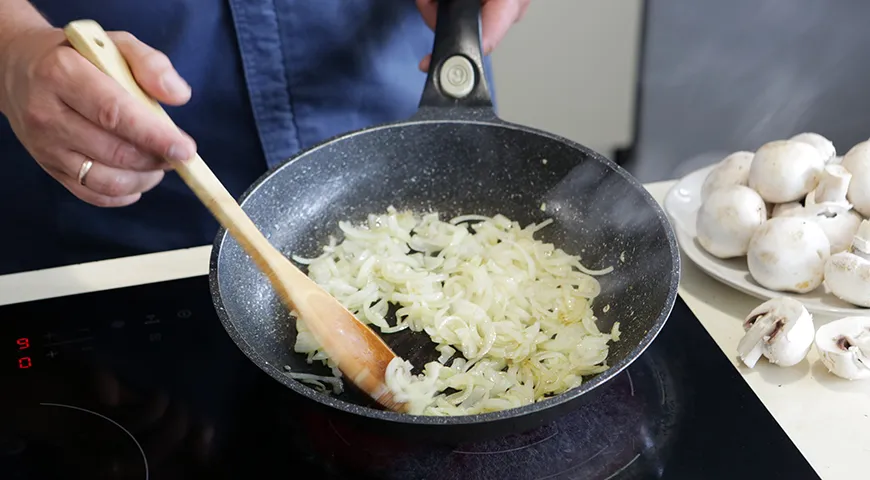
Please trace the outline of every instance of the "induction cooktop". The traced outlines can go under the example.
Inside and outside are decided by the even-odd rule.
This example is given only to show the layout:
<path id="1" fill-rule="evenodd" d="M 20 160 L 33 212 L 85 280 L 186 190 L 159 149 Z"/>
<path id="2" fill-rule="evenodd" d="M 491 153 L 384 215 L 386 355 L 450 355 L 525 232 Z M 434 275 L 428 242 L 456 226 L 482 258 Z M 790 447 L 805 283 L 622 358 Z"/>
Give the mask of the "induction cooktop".
<path id="1" fill-rule="evenodd" d="M 448 447 L 429 443 L 425 438 L 387 438 L 382 432 L 361 430 L 301 398 L 261 371 L 241 353 L 223 329 L 213 310 L 206 276 L 4 306 L 0 307 L 0 368 L 4 382 L 0 399 L 0 479 L 254 479 L 258 478 L 379 479 L 743 479 L 768 478 L 807 479 L 819 478 L 680 298 L 656 342 L 630 367 L 601 388 L 601 394 L 549 425 L 517 435 Z"/>

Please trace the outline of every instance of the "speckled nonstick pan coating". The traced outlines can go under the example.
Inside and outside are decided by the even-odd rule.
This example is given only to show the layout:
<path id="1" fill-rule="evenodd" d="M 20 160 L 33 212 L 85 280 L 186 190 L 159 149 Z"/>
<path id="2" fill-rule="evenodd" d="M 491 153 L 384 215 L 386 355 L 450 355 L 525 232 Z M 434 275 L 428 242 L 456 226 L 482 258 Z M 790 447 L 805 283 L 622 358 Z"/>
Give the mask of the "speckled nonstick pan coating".
<path id="1" fill-rule="evenodd" d="M 603 291 L 594 304 L 600 328 L 608 332 L 615 321 L 621 321 L 621 339 L 610 346 L 609 369 L 568 392 L 525 407 L 487 414 L 455 417 L 428 417 L 399 414 L 378 409 L 368 398 L 350 388 L 340 396 L 328 396 L 286 376 L 282 367 L 289 365 L 294 372 L 328 373 L 325 368 L 307 364 L 305 356 L 293 353 L 295 326 L 266 279 L 232 238 L 222 229 L 215 239 L 210 272 L 212 293 L 217 312 L 228 333 L 244 353 L 264 371 L 294 391 L 343 416 L 381 430 L 393 429 L 396 435 L 427 436 L 435 440 L 460 441 L 501 435 L 533 428 L 581 406 L 601 386 L 633 362 L 656 337 L 670 313 L 676 297 L 680 270 L 678 247 L 664 212 L 638 181 L 614 163 L 586 147 L 551 134 L 500 120 L 494 113 L 483 75 L 478 36 L 479 0 L 441 0 L 431 73 L 417 114 L 408 121 L 374 127 L 334 138 L 295 156 L 263 175 L 240 199 L 243 208 L 271 242 L 287 255 L 316 256 L 331 234 L 341 239 L 338 220 L 359 221 L 392 205 L 397 208 L 440 212 L 444 219 L 461 214 L 505 215 L 524 224 L 552 218 L 555 222 L 537 235 L 572 254 L 579 254 L 587 268 L 615 267 L 612 273 L 599 277 Z M 457 102 L 443 93 L 437 80 L 438 65 L 456 53 L 471 59 L 478 80 L 470 95 Z M 404 332 L 383 336 L 398 355 L 419 366 L 438 357 L 426 333 Z"/>

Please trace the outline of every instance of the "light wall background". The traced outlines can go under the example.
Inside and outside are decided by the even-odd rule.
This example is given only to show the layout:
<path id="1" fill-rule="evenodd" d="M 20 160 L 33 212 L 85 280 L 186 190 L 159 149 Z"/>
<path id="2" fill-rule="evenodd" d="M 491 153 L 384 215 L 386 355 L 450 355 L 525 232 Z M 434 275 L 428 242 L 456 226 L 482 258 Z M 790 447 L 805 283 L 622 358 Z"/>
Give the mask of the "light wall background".
<path id="1" fill-rule="evenodd" d="M 528 125 L 558 134 L 579 142 L 611 158 L 615 148 L 626 146 L 631 141 L 641 19 L 641 0 L 533 0 L 524 19 L 513 27 L 492 56 L 499 115 L 506 120 Z"/>

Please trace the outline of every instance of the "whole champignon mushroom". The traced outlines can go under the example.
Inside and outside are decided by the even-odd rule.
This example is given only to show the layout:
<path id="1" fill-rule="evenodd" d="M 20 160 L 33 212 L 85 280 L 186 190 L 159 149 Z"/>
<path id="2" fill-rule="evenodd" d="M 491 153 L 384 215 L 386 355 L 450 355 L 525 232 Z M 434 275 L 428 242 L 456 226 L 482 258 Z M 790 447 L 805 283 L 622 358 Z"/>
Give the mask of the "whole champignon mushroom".
<path id="1" fill-rule="evenodd" d="M 836 158 L 836 149 L 833 143 L 825 137 L 819 134 L 811 132 L 806 132 L 795 135 L 788 140 L 806 143 L 814 147 L 820 154 L 827 164 Z"/>
<path id="2" fill-rule="evenodd" d="M 832 374 L 850 380 L 866 379 L 870 377 L 870 317 L 854 316 L 856 317 L 846 317 L 829 323 L 819 328 L 815 336 L 815 343 L 822 362 Z"/>
<path id="3" fill-rule="evenodd" d="M 765 201 L 773 203 L 784 203 L 798 201 L 802 199 L 817 186 L 820 174 L 825 166 L 825 162 L 818 150 L 804 142 L 784 140 L 779 140 L 765 144 L 757 150 L 751 164 L 748 185 L 752 189 L 756 190 Z"/>
<path id="4" fill-rule="evenodd" d="M 793 366 L 805 358 L 812 345 L 815 333 L 812 316 L 800 302 L 788 297 L 779 297 L 768 300 L 751 311 L 744 321 L 745 334 L 738 344 L 737 350 L 741 360 L 752 369 L 763 354 L 771 363 L 784 367 Z"/>
<path id="5" fill-rule="evenodd" d="M 865 141 L 857 144 L 849 150 L 843 158 L 841 163 L 842 167 L 846 168 L 852 175 L 848 190 L 847 197 L 856 211 L 865 217 L 870 216 L 870 141 Z"/>
<path id="6" fill-rule="evenodd" d="M 707 176 L 702 186 L 701 193 L 701 197 L 702 203 L 706 201 L 712 191 L 726 186 L 735 185 L 748 185 L 749 172 L 754 153 L 745 151 L 738 151 L 727 156 L 718 163 L 710 172 Z"/>
<path id="7" fill-rule="evenodd" d="M 830 242 L 822 229 L 816 222 L 800 217 L 785 216 L 773 218 L 767 221 L 756 230 L 749 243 L 747 254 L 747 262 L 750 275 L 761 285 L 771 290 L 804 293 L 810 292 L 819 286 L 823 279 L 825 263 L 830 255 Z"/>
<path id="8" fill-rule="evenodd" d="M 862 217 L 850 209 L 834 205 L 816 204 L 804 208 L 798 211 L 789 212 L 784 216 L 801 216 L 816 222 L 822 228 L 830 243 L 830 253 L 835 254 L 847 250 L 850 246 L 854 235 L 862 221 Z"/>
<path id="9" fill-rule="evenodd" d="M 862 307 L 870 307 L 870 221 L 863 219 L 854 237 L 850 249 L 833 255 L 825 262 L 825 287 L 835 296 L 854 305 Z"/>
<path id="10" fill-rule="evenodd" d="M 755 191 L 743 185 L 729 185 L 715 190 L 711 193 L 706 202 L 702 203 L 697 215 L 696 226 L 698 243 L 709 253 L 719 258 L 732 258 L 746 255 L 749 242 L 756 229 L 764 223 L 767 218 L 767 209 L 765 203 Z"/>
<path id="11" fill-rule="evenodd" d="M 852 175 L 842 165 L 827 165 L 817 188 L 807 196 L 805 207 L 789 209 L 779 216 L 797 216 L 810 219 L 818 223 L 823 229 L 831 244 L 831 254 L 837 253 L 848 249 L 857 230 L 862 220 L 861 216 L 852 210 L 852 206 L 847 200 L 846 196 Z"/>

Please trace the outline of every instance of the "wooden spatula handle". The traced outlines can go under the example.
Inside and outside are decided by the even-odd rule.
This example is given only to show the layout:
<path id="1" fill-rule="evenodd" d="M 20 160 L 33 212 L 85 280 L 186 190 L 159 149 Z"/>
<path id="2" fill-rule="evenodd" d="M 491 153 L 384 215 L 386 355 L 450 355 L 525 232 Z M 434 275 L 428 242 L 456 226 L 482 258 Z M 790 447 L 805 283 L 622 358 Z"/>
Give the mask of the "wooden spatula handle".
<path id="1" fill-rule="evenodd" d="M 189 187 L 217 219 L 253 258 L 258 263 L 270 264 L 279 259 L 270 257 L 279 253 L 273 248 L 198 154 L 186 162 L 171 162 L 174 168 Z M 174 124 L 165 110 L 138 85 L 124 57 L 100 25 L 93 20 L 79 20 L 69 23 L 64 29 L 65 35 L 75 50 L 105 73 L 114 79 L 129 92 L 139 99 L 167 121 Z M 261 265 L 268 268 L 267 273 L 273 270 L 274 265 Z"/>
<path id="2" fill-rule="evenodd" d="M 326 352 L 348 378 L 387 408 L 402 411 L 406 405 L 395 402 L 384 381 L 386 367 L 395 355 L 377 334 L 361 323 L 345 308 L 297 268 L 271 245 L 200 157 L 196 155 L 186 162 L 172 162 L 173 167 L 202 202 L 237 241 L 269 279 L 277 293 L 288 306 L 295 308 Z M 173 123 L 161 106 L 140 88 L 121 53 L 102 28 L 94 20 L 73 21 L 65 27 L 65 34 L 72 46 L 83 56 L 147 105 L 168 122 Z"/>

